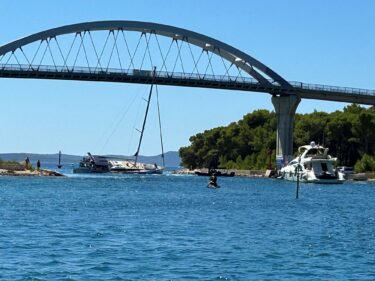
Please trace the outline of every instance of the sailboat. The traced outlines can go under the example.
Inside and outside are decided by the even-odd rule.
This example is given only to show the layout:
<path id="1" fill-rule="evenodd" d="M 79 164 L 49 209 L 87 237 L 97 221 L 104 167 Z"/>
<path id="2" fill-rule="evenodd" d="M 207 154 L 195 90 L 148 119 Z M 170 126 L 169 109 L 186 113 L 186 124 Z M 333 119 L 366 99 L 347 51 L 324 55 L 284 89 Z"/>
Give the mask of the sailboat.
<path id="1" fill-rule="evenodd" d="M 139 155 L 140 150 L 142 142 L 151 100 L 152 96 L 155 75 L 156 73 L 156 68 L 154 68 L 153 75 L 153 81 L 152 81 L 148 97 L 146 109 L 144 117 L 143 122 L 142 128 L 140 132 L 140 138 L 138 144 L 137 150 L 134 155 L 135 159 L 124 159 L 116 157 L 103 156 L 97 155 L 93 155 L 88 152 L 88 157 L 83 157 L 82 161 L 80 162 L 79 167 L 73 170 L 74 173 L 116 173 L 139 174 L 162 174 L 164 169 L 165 164 L 163 144 L 162 136 L 159 101 L 157 93 L 157 103 L 160 137 L 162 154 L 161 154 L 163 165 L 164 166 L 160 166 L 155 163 L 155 164 L 142 163 L 138 161 Z"/>

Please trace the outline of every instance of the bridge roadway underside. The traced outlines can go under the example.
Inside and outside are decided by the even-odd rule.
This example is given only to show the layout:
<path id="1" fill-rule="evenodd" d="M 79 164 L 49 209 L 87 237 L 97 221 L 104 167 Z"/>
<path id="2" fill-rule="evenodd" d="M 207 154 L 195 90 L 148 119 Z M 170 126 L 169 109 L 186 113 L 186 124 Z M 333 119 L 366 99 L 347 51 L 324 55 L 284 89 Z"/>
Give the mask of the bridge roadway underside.
<path id="1" fill-rule="evenodd" d="M 168 85 L 173 86 L 195 87 L 234 90 L 269 93 L 274 96 L 295 95 L 305 99 L 313 99 L 362 104 L 371 105 L 375 105 L 375 95 L 368 94 L 357 92 L 350 93 L 346 91 L 336 90 L 340 88 L 329 87 L 325 88 L 315 87 L 309 84 L 300 84 L 303 86 L 294 85 L 290 88 L 283 88 L 277 85 L 269 84 L 269 86 L 262 85 L 256 82 L 244 81 L 239 81 L 224 79 L 203 79 L 196 76 L 189 76 L 189 74 L 170 76 L 165 75 L 153 77 L 150 75 L 132 75 L 121 73 L 95 72 L 96 73 L 80 72 L 70 72 L 66 71 L 60 72 L 56 72 L 36 70 L 14 70 L 0 69 L 0 77 L 5 78 L 18 78 L 41 79 L 64 80 L 86 81 L 107 82 L 128 83 Z"/>
<path id="2" fill-rule="evenodd" d="M 180 86 L 191 87 L 197 87 L 219 89 L 237 90 L 248 91 L 273 93 L 278 94 L 287 93 L 283 88 L 271 86 L 267 87 L 263 86 L 258 83 L 244 82 L 215 79 L 202 79 L 186 74 L 185 77 L 171 76 L 165 76 L 167 75 L 151 77 L 153 75 L 130 75 L 122 73 L 117 73 L 97 72 L 93 73 L 83 72 L 66 72 L 34 71 L 0 70 L 0 77 L 7 78 L 19 78 L 42 79 L 65 80 L 91 81 L 102 82 L 132 83 L 143 84 L 150 84 L 152 83 L 160 85 Z"/>

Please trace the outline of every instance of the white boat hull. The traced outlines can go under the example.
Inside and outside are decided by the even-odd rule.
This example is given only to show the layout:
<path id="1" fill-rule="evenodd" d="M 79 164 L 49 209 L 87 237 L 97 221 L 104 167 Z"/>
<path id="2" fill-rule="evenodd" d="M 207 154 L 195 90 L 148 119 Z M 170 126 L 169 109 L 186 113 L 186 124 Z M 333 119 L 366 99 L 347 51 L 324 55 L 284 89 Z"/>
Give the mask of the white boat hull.
<path id="1" fill-rule="evenodd" d="M 314 177 L 307 177 L 302 174 L 300 174 L 299 177 L 299 181 L 302 183 L 306 183 L 325 184 L 340 184 L 344 183 L 345 179 L 340 179 L 339 177 L 335 179 L 321 179 Z M 297 175 L 292 174 L 294 175 L 290 176 L 290 175 L 281 176 L 280 178 L 288 181 L 297 182 Z"/>
<path id="2" fill-rule="evenodd" d="M 84 157 L 79 166 L 73 169 L 73 173 L 111 173 L 134 174 L 162 174 L 164 169 L 164 168 L 155 164 L 139 163 L 135 163 L 134 161 L 128 160 L 111 159 L 110 157 L 100 156 L 90 154 L 90 157 Z"/>
<path id="3" fill-rule="evenodd" d="M 300 155 L 280 170 L 279 174 L 280 174 L 279 178 L 286 180 L 295 182 L 298 180 L 304 183 L 335 184 L 342 184 L 345 180 L 344 174 L 336 170 L 334 165 L 337 158 L 333 158 L 327 154 L 328 150 L 312 142 L 311 145 L 303 146 L 299 148 Z"/>
<path id="4" fill-rule="evenodd" d="M 133 174 L 163 174 L 163 169 L 155 169 L 145 170 L 127 169 L 117 169 L 115 170 L 111 169 L 110 172 L 113 173 Z"/>

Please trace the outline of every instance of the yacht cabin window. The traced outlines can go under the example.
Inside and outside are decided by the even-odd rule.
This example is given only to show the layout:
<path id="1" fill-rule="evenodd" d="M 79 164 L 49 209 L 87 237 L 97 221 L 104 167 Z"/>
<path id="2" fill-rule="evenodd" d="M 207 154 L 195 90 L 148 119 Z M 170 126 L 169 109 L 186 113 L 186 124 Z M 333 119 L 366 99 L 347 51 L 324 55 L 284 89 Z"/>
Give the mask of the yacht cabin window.
<path id="1" fill-rule="evenodd" d="M 312 157 L 318 155 L 323 155 L 324 151 L 323 149 L 319 148 L 313 148 L 311 149 L 306 153 L 305 158 L 308 157 Z"/>

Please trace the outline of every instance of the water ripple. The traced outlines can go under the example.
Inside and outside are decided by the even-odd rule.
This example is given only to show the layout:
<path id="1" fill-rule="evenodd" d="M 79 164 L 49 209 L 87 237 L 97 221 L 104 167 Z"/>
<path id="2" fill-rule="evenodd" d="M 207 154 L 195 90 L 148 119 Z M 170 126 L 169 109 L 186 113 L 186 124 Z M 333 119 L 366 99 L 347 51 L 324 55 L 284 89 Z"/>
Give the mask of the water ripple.
<path id="1" fill-rule="evenodd" d="M 142 177 L 117 175 L 113 177 L 102 176 L 55 178 L 0 178 L 0 280 L 323 280 L 375 280 L 375 205 L 375 185 L 348 183 L 330 186 L 301 185 L 300 200 L 294 200 L 295 184 L 272 180 L 235 178 L 219 178 L 222 189 L 212 190 L 205 188 L 207 179 L 199 177 L 169 176 Z"/>

